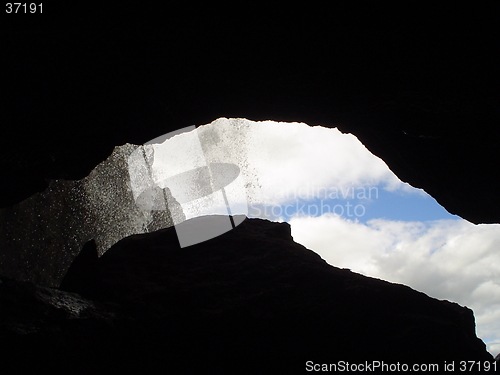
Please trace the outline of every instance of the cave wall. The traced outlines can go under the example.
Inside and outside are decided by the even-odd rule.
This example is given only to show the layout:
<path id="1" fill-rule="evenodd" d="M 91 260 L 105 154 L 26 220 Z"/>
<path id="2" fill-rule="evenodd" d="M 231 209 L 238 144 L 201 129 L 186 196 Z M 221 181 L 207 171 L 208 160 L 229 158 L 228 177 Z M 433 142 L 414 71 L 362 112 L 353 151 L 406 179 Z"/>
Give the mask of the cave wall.
<path id="1" fill-rule="evenodd" d="M 43 17 L 6 17 L 0 38 L 4 62 L 2 77 L 0 172 L 4 177 L 0 189 L 0 207 L 8 207 L 47 187 L 50 179 L 81 179 L 110 155 L 115 146 L 127 143 L 141 144 L 157 136 L 186 126 L 206 124 L 219 117 L 243 117 L 253 120 L 301 121 L 313 125 L 332 127 L 355 134 L 373 153 L 381 157 L 402 180 L 424 189 L 449 211 L 475 223 L 500 222 L 498 187 L 494 172 L 498 161 L 494 129 L 499 117 L 498 60 L 496 49 L 499 39 L 498 4 L 465 5 L 447 2 L 429 7 L 424 4 L 368 4 L 307 6 L 298 4 L 279 8 L 254 3 L 244 11 L 211 5 L 163 7 L 123 2 L 95 7 L 56 2 L 45 7 Z"/>
<path id="2" fill-rule="evenodd" d="M 151 186 L 150 176 L 146 175 L 151 162 L 143 158 L 142 147 L 130 144 L 117 147 L 110 156 L 93 169 L 89 175 L 80 180 L 53 180 L 47 189 L 30 197 L 15 205 L 0 209 L 0 274 L 5 277 L 52 287 L 58 287 L 70 265 L 87 241 L 93 239 L 97 254 L 101 255 L 115 243 L 126 237 L 134 234 L 151 232 L 174 225 L 174 221 L 179 222 L 186 220 L 182 208 L 170 194 L 168 208 L 163 201 L 163 208 L 141 206 L 133 193 L 134 188 L 142 192 Z"/>

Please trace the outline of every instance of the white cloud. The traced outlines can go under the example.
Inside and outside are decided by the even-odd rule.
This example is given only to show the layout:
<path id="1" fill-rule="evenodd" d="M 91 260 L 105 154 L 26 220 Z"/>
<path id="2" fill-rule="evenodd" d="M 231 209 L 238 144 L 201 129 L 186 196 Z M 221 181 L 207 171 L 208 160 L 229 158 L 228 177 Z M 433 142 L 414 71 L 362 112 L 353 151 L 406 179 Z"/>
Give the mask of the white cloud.
<path id="1" fill-rule="evenodd" d="M 391 190 L 401 189 L 410 190 L 408 185 L 403 183 L 392 173 L 384 162 L 369 152 L 356 137 L 350 134 L 344 134 L 336 129 L 323 128 L 319 126 L 311 127 L 303 123 L 278 123 L 265 121 L 252 123 L 252 136 L 249 140 L 248 157 L 257 173 L 264 197 L 263 202 L 275 205 L 284 204 L 296 200 L 298 196 L 305 198 L 312 198 L 319 191 L 323 190 L 327 187 L 334 187 L 338 189 L 362 186 L 376 186 L 383 183 Z"/>
<path id="2" fill-rule="evenodd" d="M 463 220 L 441 220 L 429 222 L 406 222 L 375 219 L 364 224 L 328 214 L 320 217 L 295 217 L 290 220 L 294 240 L 315 251 L 331 264 L 340 267 L 349 268 L 356 272 L 394 282 L 405 284 L 436 298 L 450 300 L 471 308 L 475 311 L 478 335 L 485 340 L 492 341 L 490 348 L 492 352 L 500 348 L 500 255 L 498 251 L 500 244 L 500 225 L 475 225 Z"/>

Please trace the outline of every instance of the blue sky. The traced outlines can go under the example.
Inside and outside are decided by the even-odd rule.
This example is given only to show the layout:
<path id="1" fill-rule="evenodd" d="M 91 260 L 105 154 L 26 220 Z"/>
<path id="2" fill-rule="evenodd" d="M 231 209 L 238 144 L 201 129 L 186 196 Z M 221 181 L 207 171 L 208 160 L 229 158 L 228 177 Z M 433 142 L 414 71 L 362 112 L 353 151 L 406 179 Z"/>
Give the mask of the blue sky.
<path id="1" fill-rule="evenodd" d="M 362 221 L 366 221 L 370 219 L 378 218 L 382 218 L 390 220 L 417 221 L 424 221 L 444 219 L 459 219 L 459 217 L 450 213 L 436 202 L 434 198 L 426 194 L 406 194 L 402 192 L 389 192 L 383 189 L 378 189 L 379 197 L 373 201 L 373 204 L 367 205 L 366 214 Z"/>
<path id="2" fill-rule="evenodd" d="M 444 219 L 460 219 L 460 217 L 451 214 L 437 203 L 435 199 L 425 193 L 389 192 L 381 185 L 373 187 L 366 188 L 368 199 L 356 199 L 356 193 L 363 194 L 355 190 L 354 200 L 349 192 L 347 199 L 337 198 L 328 198 L 298 199 L 294 202 L 289 202 L 284 205 L 267 207 L 267 212 L 271 214 L 278 214 L 280 219 L 287 222 L 295 215 L 303 214 L 316 217 L 328 212 L 338 214 L 347 219 L 356 220 L 365 223 L 372 219 L 384 219 L 398 221 L 428 221 Z M 261 208 L 262 213 L 265 208 Z"/>
<path id="3" fill-rule="evenodd" d="M 500 352 L 500 239 L 500 224 L 485 224 L 475 225 L 449 213 L 421 189 L 416 189 L 400 181 L 381 159 L 370 153 L 355 136 L 331 129 L 299 123 L 255 122 L 249 120 L 221 118 L 196 130 L 197 134 L 177 136 L 166 142 L 170 147 L 155 146 L 155 175 L 158 183 L 168 178 L 165 171 L 178 173 L 212 163 L 231 163 L 240 167 L 240 175 L 225 190 L 232 213 L 290 222 L 294 240 L 317 253 L 330 264 L 370 276 L 407 285 L 436 298 L 450 300 L 473 309 L 476 319 L 477 335 L 486 342 L 489 351 L 494 355 Z M 214 213 L 228 214 L 220 191 L 209 196 L 181 205 L 187 218 Z M 347 192 L 349 188 L 357 194 L 344 199 L 339 192 Z M 188 137 L 194 137 L 199 146 L 186 146 Z"/>

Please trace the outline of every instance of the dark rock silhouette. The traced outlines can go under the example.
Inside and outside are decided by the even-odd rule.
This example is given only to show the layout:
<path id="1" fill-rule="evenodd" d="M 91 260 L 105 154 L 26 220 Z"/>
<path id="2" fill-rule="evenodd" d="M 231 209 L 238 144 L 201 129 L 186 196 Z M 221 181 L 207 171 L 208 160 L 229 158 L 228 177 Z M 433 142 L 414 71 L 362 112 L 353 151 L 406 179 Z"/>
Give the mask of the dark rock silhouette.
<path id="1" fill-rule="evenodd" d="M 95 240 L 90 240 L 85 244 L 80 252 L 75 258 L 71 264 L 60 285 L 59 289 L 65 291 L 77 293 L 85 297 L 95 297 L 99 296 L 102 285 L 102 281 L 99 266 L 99 256 L 96 245 Z"/>
<path id="2" fill-rule="evenodd" d="M 31 373 L 38 371 L 56 371 L 60 374 L 63 370 L 81 374 L 98 370 L 95 362 L 101 357 L 100 352 L 105 353 L 106 348 L 117 341 L 114 325 L 117 319 L 115 312 L 77 294 L 35 285 L 31 283 L 0 278 L 0 350 L 2 354 L 2 372 L 8 374 L 20 371 Z"/>
<path id="3" fill-rule="evenodd" d="M 405 286 L 367 277 L 329 265 L 313 252 L 294 242 L 289 234 L 288 224 L 248 218 L 233 230 L 211 240 L 181 249 L 173 227 L 152 233 L 131 236 L 120 241 L 99 259 L 102 292 L 97 299 L 86 299 L 76 294 L 4 279 L 0 287 L 2 310 L 0 335 L 4 351 L 10 353 L 1 366 L 6 369 L 10 365 L 19 370 L 42 363 L 57 371 L 70 365 L 73 372 L 152 371 L 156 368 L 175 373 L 187 373 L 198 370 L 216 370 L 226 373 L 271 373 L 305 373 L 306 360 L 321 363 L 380 361 L 387 363 L 442 363 L 454 360 L 493 360 L 482 341 L 476 337 L 473 311 L 454 303 L 437 300 Z M 91 252 L 91 241 L 83 251 Z M 209 216 L 203 220 L 217 219 Z"/>

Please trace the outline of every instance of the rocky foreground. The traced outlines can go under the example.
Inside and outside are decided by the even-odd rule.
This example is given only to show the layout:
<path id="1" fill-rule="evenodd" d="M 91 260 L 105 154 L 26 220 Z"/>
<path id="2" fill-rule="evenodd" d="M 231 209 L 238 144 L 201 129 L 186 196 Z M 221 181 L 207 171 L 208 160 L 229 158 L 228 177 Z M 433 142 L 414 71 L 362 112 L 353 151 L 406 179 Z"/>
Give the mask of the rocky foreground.
<path id="1" fill-rule="evenodd" d="M 173 227 L 146 234 L 130 236 L 115 244 L 99 259 L 93 241 L 88 242 L 74 262 L 59 289 L 42 287 L 4 278 L 0 279 L 0 349 L 2 373 L 7 374 L 29 370 L 74 373 L 119 373 L 123 371 L 174 373 L 213 370 L 235 373 L 304 373 L 325 368 L 318 365 L 350 362 L 349 366 L 382 362 L 387 365 L 438 364 L 442 371 L 445 364 L 455 363 L 456 370 L 460 361 L 493 361 L 483 342 L 476 337 L 473 311 L 452 302 L 436 300 L 406 286 L 371 278 L 329 265 L 316 254 L 293 241 L 288 224 L 248 218 L 233 230 L 209 241 L 181 249 Z M 216 215 L 201 220 L 220 220 Z"/>

